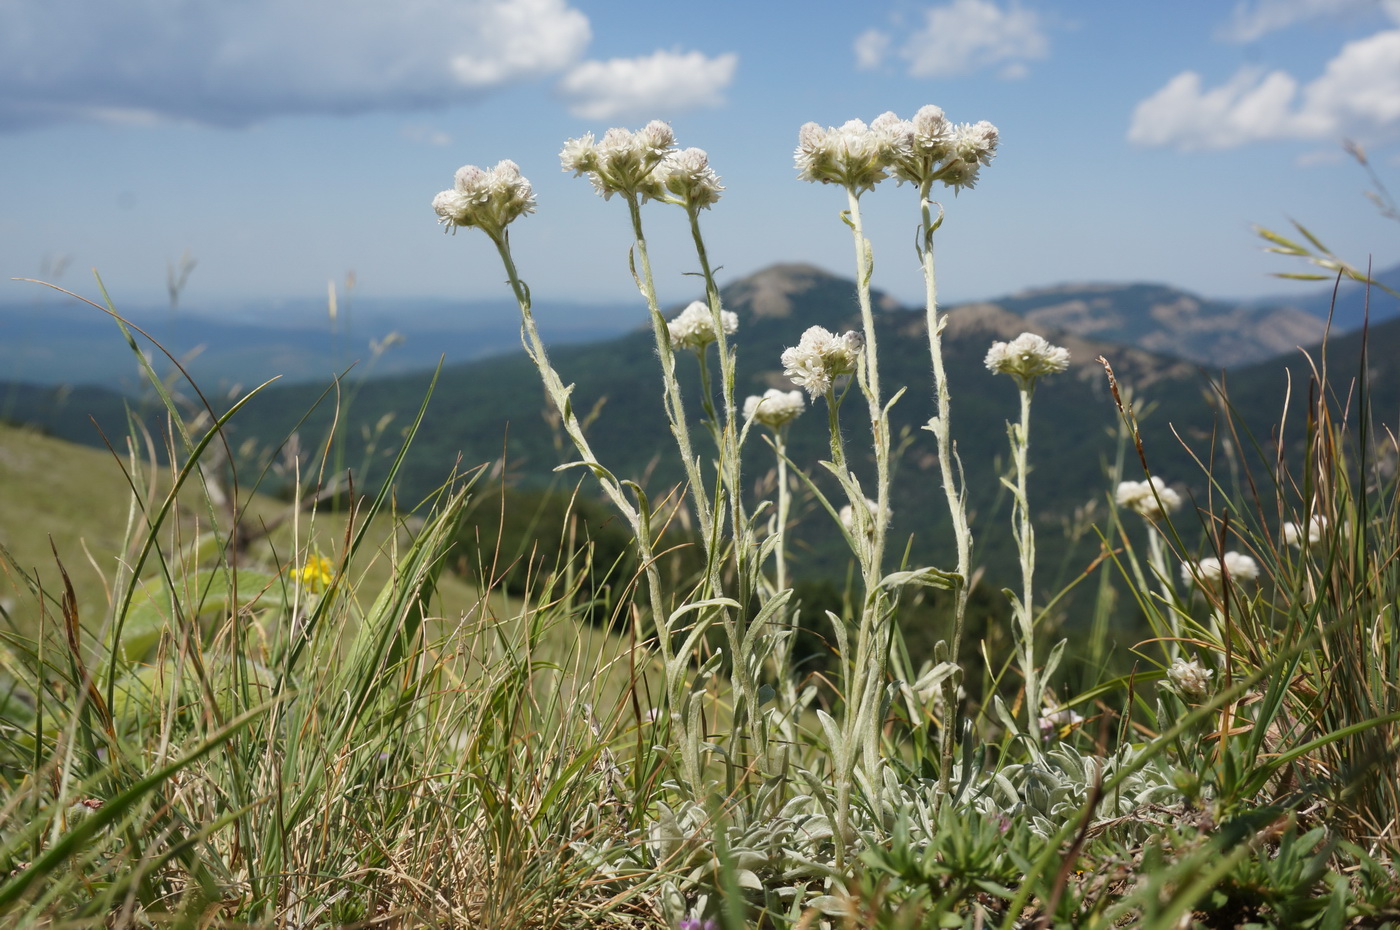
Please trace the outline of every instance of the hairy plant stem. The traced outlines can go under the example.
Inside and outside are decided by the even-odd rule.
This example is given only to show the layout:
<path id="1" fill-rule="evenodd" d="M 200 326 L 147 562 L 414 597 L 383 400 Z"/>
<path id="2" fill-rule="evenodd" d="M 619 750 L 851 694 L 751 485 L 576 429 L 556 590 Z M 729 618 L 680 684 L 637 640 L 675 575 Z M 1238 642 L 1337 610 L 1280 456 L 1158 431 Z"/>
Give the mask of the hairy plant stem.
<path id="1" fill-rule="evenodd" d="M 639 202 L 636 194 L 624 192 L 633 229 L 635 254 L 640 266 L 640 275 L 634 270 L 634 276 L 642 295 L 647 302 L 662 369 L 664 406 L 669 425 L 679 448 L 689 487 L 698 525 L 704 528 L 707 557 L 714 544 L 711 506 L 706 494 L 706 488 L 691 441 L 679 384 L 675 371 L 675 356 L 667 323 L 660 310 L 646 242 L 642 227 Z"/>
<path id="2" fill-rule="evenodd" d="M 857 378 L 868 404 L 877 475 L 877 513 L 871 515 L 874 523 L 869 552 L 866 561 L 878 580 L 883 561 L 889 505 L 890 434 L 887 409 L 882 404 L 880 388 L 876 334 L 870 295 L 870 281 L 873 274 L 873 261 L 869 242 L 864 236 L 857 192 L 848 188 L 849 207 L 847 213 L 854 241 L 857 270 L 857 296 L 862 318 L 864 342 L 864 365 L 858 368 Z M 855 506 L 864 506 L 864 501 L 852 501 Z"/>
<path id="3" fill-rule="evenodd" d="M 583 463 L 594 475 L 604 492 L 627 521 L 635 536 L 665 675 L 666 702 L 680 749 L 682 779 L 695 796 L 699 798 L 702 786 L 697 738 L 690 733 L 685 695 L 686 682 L 682 664 L 675 661 L 661 579 L 657 564 L 649 516 L 627 499 L 622 486 L 596 457 L 573 410 L 570 399 L 573 387 L 564 384 L 550 362 L 534 321 L 529 289 L 520 278 L 510 250 L 508 236 L 492 237 L 505 267 L 510 285 L 520 308 L 522 321 L 522 339 L 527 354 L 537 367 L 547 393 L 559 412 L 564 427 Z"/>
<path id="4" fill-rule="evenodd" d="M 711 503 L 698 459 L 693 449 L 678 379 L 669 328 L 660 308 L 641 219 L 639 198 L 634 194 L 624 192 L 634 233 L 635 253 L 641 274 L 633 273 L 649 308 L 663 376 L 665 411 L 684 465 L 698 524 L 702 529 L 706 561 L 706 578 L 711 598 L 724 598 L 723 535 L 721 524 L 726 512 L 738 515 L 738 446 L 728 438 L 733 435 L 733 361 L 719 317 L 719 293 L 711 272 L 694 211 L 690 211 L 696 247 L 705 272 L 707 295 L 714 319 L 716 340 L 720 354 L 726 417 L 723 424 L 715 423 L 720 435 L 720 489 Z M 759 711 L 758 684 L 744 646 L 748 641 L 744 610 L 744 577 L 740 572 L 738 597 L 712 607 L 725 629 L 730 651 L 732 683 L 744 704 L 738 715 L 760 754 L 766 750 L 766 734 Z M 724 757 L 732 772 L 747 769 L 746 753 L 736 746 Z M 734 536 L 737 563 L 742 534 Z"/>
<path id="5" fill-rule="evenodd" d="M 783 426 L 774 431 L 773 442 L 776 455 L 777 502 L 776 507 L 776 531 L 781 538 L 774 552 L 775 587 L 778 592 L 788 589 L 786 554 L 786 533 L 791 507 L 791 493 L 788 484 L 786 445 L 787 426 Z"/>
<path id="6" fill-rule="evenodd" d="M 797 724 L 798 702 L 797 682 L 791 667 L 791 658 L 796 632 L 797 613 L 795 609 L 785 609 L 781 614 L 783 627 L 774 639 L 770 654 L 772 666 L 782 704 L 779 724 L 784 741 L 791 746 L 798 738 Z M 775 596 L 789 589 L 786 559 L 786 535 L 791 509 L 791 496 L 787 466 L 786 437 L 787 425 L 773 430 L 773 445 L 776 457 L 777 502 L 775 515 L 770 521 L 770 533 L 779 536 L 774 551 L 774 581 L 768 596 Z"/>
<path id="7" fill-rule="evenodd" d="M 883 559 L 890 508 L 889 500 L 891 444 L 888 412 L 882 401 L 878 365 L 877 342 L 870 292 L 873 264 L 870 243 L 864 236 L 858 193 L 848 188 L 849 216 L 857 266 L 857 296 L 862 318 L 864 341 L 864 364 L 858 367 L 857 377 L 868 405 L 876 470 L 876 512 L 870 515 L 868 547 L 862 559 L 863 605 L 856 657 L 857 680 L 861 682 L 859 712 L 852 725 L 862 722 L 863 759 L 867 776 L 875 783 L 880 765 L 881 721 L 879 717 L 880 693 L 888 664 L 888 601 L 880 586 L 883 570 Z M 863 498 L 852 501 L 855 508 L 866 508 Z"/>
<path id="8" fill-rule="evenodd" d="M 1013 512 L 1013 532 L 1019 552 L 1022 581 L 1021 597 L 1016 606 L 1016 616 L 1021 648 L 1021 662 L 1025 683 L 1025 702 L 1027 710 L 1028 736 L 1033 746 L 1037 745 L 1041 707 L 1042 684 L 1039 680 L 1035 664 L 1033 598 L 1033 580 L 1035 560 L 1035 539 L 1027 491 L 1030 411 L 1034 385 L 1023 384 L 1020 388 L 1020 423 L 1011 428 L 1013 458 L 1016 477 Z"/>
<path id="9" fill-rule="evenodd" d="M 854 654 L 843 654 L 846 690 L 840 747 L 834 747 L 833 773 L 837 791 L 836 807 L 840 845 L 851 842 L 848 811 L 856 774 L 857 760 L 856 746 L 860 747 L 860 762 L 870 785 L 878 786 L 880 777 L 882 720 L 880 695 L 888 663 L 886 625 L 889 619 L 888 600 L 880 586 L 889 502 L 890 446 L 888 416 L 880 395 L 877 344 L 869 287 L 873 269 L 870 245 L 863 233 L 858 192 L 848 187 L 848 210 L 842 215 L 852 231 L 857 269 L 857 296 L 862 318 L 864 346 L 855 377 L 867 402 L 876 468 L 875 509 L 871 514 L 857 482 L 846 465 L 832 392 L 827 392 L 832 439 L 833 465 L 850 500 L 853 516 L 849 537 L 860 565 L 862 580 L 861 603 Z"/>
<path id="10" fill-rule="evenodd" d="M 704 282 L 720 366 L 720 387 L 723 410 L 722 420 L 714 414 L 707 363 L 701 358 L 706 407 L 714 424 L 718 458 L 717 468 L 721 486 L 715 506 L 718 511 L 727 503 L 735 574 L 736 602 L 742 606 L 725 611 L 722 615 L 731 654 L 732 685 L 745 701 L 741 718 L 748 726 L 750 737 L 761 759 L 767 755 L 768 731 L 759 706 L 758 688 L 764 657 L 770 653 L 751 635 L 749 607 L 758 588 L 761 573 L 756 557 L 759 548 L 744 505 L 741 483 L 741 425 L 735 401 L 736 354 L 729 344 L 723 323 L 721 296 L 699 224 L 699 207 L 686 204 L 688 222 Z M 721 564 L 712 554 L 711 584 L 719 595 L 723 581 Z M 790 677 L 785 668 L 780 673 L 784 679 Z"/>
<path id="11" fill-rule="evenodd" d="M 949 650 L 949 660 L 957 665 L 970 591 L 972 535 L 967 516 L 965 489 L 956 448 L 951 438 L 950 410 L 951 405 L 942 349 L 942 335 L 947 319 L 938 317 L 934 248 L 934 233 L 942 221 L 941 206 L 937 220 L 933 219 L 930 191 L 933 181 L 929 178 L 921 186 L 922 243 L 919 251 L 926 291 L 926 315 L 930 354 L 933 368 L 937 415 L 927 426 L 935 437 L 942 484 L 950 515 L 957 554 L 956 572 L 961 580 L 954 594 L 953 629 Z M 958 675 L 951 675 L 945 682 L 943 689 L 944 702 L 941 724 L 938 806 L 949 792 L 956 732 Z"/>

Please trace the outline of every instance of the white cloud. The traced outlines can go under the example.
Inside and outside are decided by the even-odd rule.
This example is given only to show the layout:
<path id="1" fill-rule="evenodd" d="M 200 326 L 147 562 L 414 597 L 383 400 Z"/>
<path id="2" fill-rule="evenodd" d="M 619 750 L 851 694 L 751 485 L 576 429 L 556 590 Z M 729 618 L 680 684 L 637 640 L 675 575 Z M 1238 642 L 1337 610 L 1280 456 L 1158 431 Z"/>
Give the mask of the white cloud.
<path id="1" fill-rule="evenodd" d="M 444 147 L 452 144 L 453 140 L 450 134 L 434 127 L 416 124 L 403 126 L 400 131 L 403 138 L 411 142 L 438 147 Z"/>
<path id="2" fill-rule="evenodd" d="M 872 28 L 858 36 L 854 43 L 854 50 L 856 58 L 856 67 L 860 70 L 873 70 L 878 68 L 888 56 L 891 44 L 891 37 L 888 33 Z"/>
<path id="3" fill-rule="evenodd" d="M 1171 146 L 1187 150 L 1232 148 L 1255 142 L 1289 139 L 1325 139 L 1348 135 L 1366 135 L 1400 129 L 1400 30 L 1389 30 L 1346 44 L 1319 77 L 1301 88 L 1297 80 L 1282 70 L 1265 73 L 1253 68 L 1242 69 L 1226 84 L 1206 91 L 1199 73 L 1184 71 L 1136 107 L 1128 133 L 1129 141 L 1146 146 Z"/>
<path id="4" fill-rule="evenodd" d="M 356 0 L 127 0 L 117 3 L 8 0 L 0 4 L 0 129 L 120 114 L 124 119 L 179 120 L 239 127 L 284 114 L 345 113 L 441 105 L 473 99 L 497 87 L 561 72 L 575 62 L 591 39 L 589 21 L 565 0 L 422 0 L 401 4 Z"/>
<path id="5" fill-rule="evenodd" d="M 1303 112 L 1318 122 L 1320 129 L 1329 134 L 1357 125 L 1400 126 L 1400 30 L 1390 30 L 1346 44 L 1340 54 L 1327 65 L 1324 74 L 1305 88 L 1303 94 Z"/>
<path id="6" fill-rule="evenodd" d="M 737 54 L 727 53 L 710 59 L 698 51 L 686 52 L 658 50 L 650 56 L 583 62 L 567 73 L 559 82 L 559 90 L 569 102 L 570 112 L 579 117 L 595 120 L 608 120 L 623 117 L 647 119 L 666 118 L 680 111 L 723 105 L 723 92 L 732 81 L 738 62 Z"/>
<path id="7" fill-rule="evenodd" d="M 1335 19 L 1372 13 L 1376 8 L 1376 0 L 1254 0 L 1254 2 L 1240 2 L 1236 4 L 1230 21 L 1216 32 L 1219 38 L 1234 42 L 1250 42 L 1298 23 L 1318 19 Z M 1394 2 L 1383 4 L 1391 7 L 1393 16 Z"/>
<path id="8" fill-rule="evenodd" d="M 923 11 L 923 21 L 920 27 L 906 32 L 892 54 L 905 63 L 909 75 L 915 77 L 940 77 L 967 74 L 990 68 L 998 68 L 1003 77 L 1018 77 L 1026 72 L 1025 62 L 1046 57 L 1050 45 L 1040 17 L 1014 0 L 1004 8 L 991 0 L 954 0 L 950 4 L 930 7 Z M 870 29 L 857 39 L 855 47 L 858 68 L 874 68 L 886 57 L 891 41 L 890 34 Z"/>

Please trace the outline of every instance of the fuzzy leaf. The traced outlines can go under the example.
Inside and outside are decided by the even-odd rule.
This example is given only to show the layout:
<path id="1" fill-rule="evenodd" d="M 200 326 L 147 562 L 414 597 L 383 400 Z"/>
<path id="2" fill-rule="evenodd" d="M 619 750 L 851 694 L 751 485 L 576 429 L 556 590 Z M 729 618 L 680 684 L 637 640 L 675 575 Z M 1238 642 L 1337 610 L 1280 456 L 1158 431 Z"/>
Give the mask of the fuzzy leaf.
<path id="1" fill-rule="evenodd" d="M 927 567 L 890 573 L 880 580 L 878 587 L 891 590 L 910 584 L 916 584 L 942 590 L 955 591 L 963 586 L 964 580 L 960 573 L 944 571 L 933 567 Z"/>

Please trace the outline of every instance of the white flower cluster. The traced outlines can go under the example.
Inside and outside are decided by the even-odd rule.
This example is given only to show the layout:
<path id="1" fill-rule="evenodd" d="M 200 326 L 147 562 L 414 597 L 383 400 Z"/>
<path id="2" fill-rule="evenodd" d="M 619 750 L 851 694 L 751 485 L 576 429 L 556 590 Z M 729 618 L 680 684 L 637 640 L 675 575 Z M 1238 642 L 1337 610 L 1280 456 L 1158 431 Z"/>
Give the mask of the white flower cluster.
<path id="1" fill-rule="evenodd" d="M 1115 497 L 1118 506 L 1134 511 L 1150 521 L 1155 522 L 1167 512 L 1174 512 L 1180 508 L 1182 500 L 1179 494 L 1168 487 L 1160 477 L 1153 476 L 1144 481 L 1122 481 L 1117 487 Z"/>
<path id="2" fill-rule="evenodd" d="M 1217 591 L 1221 589 L 1223 578 L 1227 573 L 1233 583 L 1255 582 L 1259 575 L 1259 566 L 1250 556 L 1234 551 L 1224 553 L 1224 558 L 1208 557 L 1197 563 L 1183 563 L 1181 567 L 1182 580 L 1188 585 L 1198 581 L 1204 586 Z"/>
<path id="3" fill-rule="evenodd" d="M 1197 699 L 1203 698 L 1208 694 L 1213 671 L 1205 668 L 1196 658 L 1189 661 L 1177 657 L 1167 671 L 1168 684 L 1173 690 L 1185 697 Z"/>
<path id="4" fill-rule="evenodd" d="M 785 349 L 780 358 L 785 368 L 784 374 L 796 385 L 806 389 L 813 398 L 826 393 L 831 387 L 836 377 L 854 372 L 864 342 L 861 335 L 851 330 L 839 336 L 820 326 L 812 326 L 803 333 L 798 346 Z"/>
<path id="5" fill-rule="evenodd" d="M 455 233 L 457 227 L 478 227 L 496 240 L 502 236 L 507 225 L 521 216 L 535 212 L 535 196 L 529 181 L 522 176 L 518 167 L 512 160 L 502 160 L 493 169 L 485 170 L 473 165 L 464 166 L 456 172 L 454 187 L 436 194 L 431 205 L 446 229 Z"/>
<path id="6" fill-rule="evenodd" d="M 1285 541 L 1290 546 L 1305 548 L 1310 548 L 1322 542 L 1328 527 L 1328 521 L 1325 516 L 1318 514 L 1311 517 L 1307 524 L 1306 531 L 1298 524 L 1290 521 L 1285 523 L 1282 528 Z"/>
<path id="7" fill-rule="evenodd" d="M 877 502 L 865 497 L 863 509 L 858 513 L 851 504 L 844 505 L 839 512 L 839 518 L 842 524 L 848 532 L 854 533 L 861 528 L 866 536 L 873 536 L 875 527 L 873 522 L 878 513 L 880 520 L 880 524 L 887 526 L 890 521 L 890 512 L 880 512 Z"/>
<path id="8" fill-rule="evenodd" d="M 794 154 L 799 180 L 839 184 L 855 192 L 866 191 L 888 176 L 886 170 L 894 154 L 895 138 L 871 130 L 862 120 L 854 119 L 838 127 L 824 128 L 813 122 L 806 123 L 799 129 L 799 144 Z"/>
<path id="9" fill-rule="evenodd" d="M 742 414 L 746 420 L 753 420 L 776 431 L 804 412 L 805 400 L 801 390 L 785 391 L 771 387 L 761 396 L 751 395 L 746 398 Z"/>
<path id="10" fill-rule="evenodd" d="M 999 144 L 999 133 L 994 125 L 986 121 L 970 124 L 952 124 L 939 107 L 929 105 L 920 109 L 911 120 L 901 120 L 892 113 L 883 114 L 872 123 L 872 129 L 882 134 L 891 135 L 897 140 L 890 163 L 890 170 L 899 181 L 922 185 L 926 182 L 939 181 L 956 189 L 974 187 L 981 167 L 989 165 Z"/>
<path id="11" fill-rule="evenodd" d="M 986 367 L 994 373 L 1008 374 L 1015 378 L 1024 390 L 1033 387 L 1038 377 L 1066 371 L 1070 358 L 1068 350 L 1053 345 L 1037 334 L 1026 332 L 1010 342 L 997 342 L 992 345 L 985 358 Z"/>
<path id="12" fill-rule="evenodd" d="M 867 190 L 888 176 L 918 184 L 937 180 L 957 189 L 974 187 L 980 168 L 991 163 L 1000 138 L 997 129 L 989 122 L 956 125 L 948 121 L 940 108 L 931 105 L 921 108 L 912 120 L 902 120 L 890 111 L 878 117 L 868 126 L 860 120 L 851 120 L 839 127 L 824 127 L 810 122 L 801 126 L 795 160 L 799 180 L 839 184 L 857 193 Z"/>
<path id="13" fill-rule="evenodd" d="M 712 311 L 707 303 L 697 300 L 688 305 L 679 315 L 667 324 L 673 346 L 684 349 L 700 350 L 717 339 Z M 730 311 L 721 311 L 720 315 L 724 333 L 728 335 L 736 331 L 738 323 L 738 316 Z"/>
<path id="14" fill-rule="evenodd" d="M 638 195 L 648 199 L 669 200 L 688 207 L 709 207 L 718 200 L 723 189 L 718 177 L 709 165 L 707 154 L 699 148 L 676 150 L 674 133 L 669 125 L 661 121 L 653 121 L 635 132 L 619 128 L 608 129 L 601 141 L 595 142 L 591 132 L 567 141 L 560 154 L 562 168 L 577 175 L 587 174 L 596 191 L 606 199 L 615 193 Z"/>

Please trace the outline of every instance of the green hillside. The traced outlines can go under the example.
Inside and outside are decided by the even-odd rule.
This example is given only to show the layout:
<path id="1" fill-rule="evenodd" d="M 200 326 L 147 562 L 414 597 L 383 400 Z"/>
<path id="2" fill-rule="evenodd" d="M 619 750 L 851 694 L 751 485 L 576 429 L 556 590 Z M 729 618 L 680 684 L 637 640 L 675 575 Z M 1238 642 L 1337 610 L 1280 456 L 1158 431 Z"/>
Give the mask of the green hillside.
<path id="1" fill-rule="evenodd" d="M 505 472 L 524 485 L 548 485 L 565 456 L 532 365 L 519 354 L 443 369 L 404 475 L 403 496 L 413 499 L 437 486 L 456 461 L 468 467 L 505 458 Z M 1071 373 L 1048 382 L 1036 396 L 1032 492 L 1044 524 L 1053 528 L 1110 490 L 1103 464 L 1115 457 L 1117 416 L 1097 354 L 1109 353 L 1125 382 L 1143 385 L 1197 377 L 1193 365 L 1059 333 L 1075 357 Z M 665 424 L 651 333 L 640 330 L 612 341 L 557 349 L 551 358 L 565 380 L 576 384 L 575 407 L 592 418 L 587 431 L 594 447 L 616 473 L 638 479 L 657 497 L 680 481 L 679 466 Z M 892 410 L 894 429 L 908 441 L 896 477 L 894 538 L 910 541 L 915 559 L 949 559 L 944 530 L 947 518 L 931 435 L 920 428 L 934 412 L 923 314 L 884 300 L 879 317 L 882 374 L 888 390 L 910 388 Z M 1016 389 L 987 371 L 982 360 L 991 341 L 1012 338 L 1028 326 L 1023 318 L 1002 309 L 969 307 L 952 312 L 946 346 L 957 419 L 954 426 L 972 501 L 983 525 L 1009 509 L 1000 484 L 1006 449 L 1005 421 L 1016 414 Z M 738 313 L 739 396 L 790 385 L 782 374 L 780 353 L 813 324 L 836 330 L 858 327 L 853 282 L 805 266 L 781 266 L 726 288 L 725 305 Z M 252 402 L 239 430 L 266 449 L 274 447 L 299 428 L 302 442 L 321 441 L 335 405 L 319 386 L 274 386 Z M 428 374 L 369 381 L 342 414 L 346 436 L 361 437 L 390 417 L 392 436 L 428 393 Z M 847 558 L 823 515 L 797 533 L 811 548 L 797 552 L 794 569 L 800 576 L 840 577 Z M 828 455 L 825 415 L 808 413 L 791 427 L 790 456 L 822 482 L 817 462 Z M 1015 554 L 1008 531 L 977 540 L 983 563 L 1001 568 L 1011 565 Z M 868 424 L 863 406 L 852 401 L 842 414 L 851 449 L 859 449 Z M 700 416 L 698 366 L 682 357 L 680 368 L 692 420 Z M 750 481 L 761 481 L 773 461 L 755 432 L 746 461 Z M 1064 551 L 1066 571 L 1078 571 L 1069 550 Z M 364 457 L 357 449 L 345 461 L 358 465 Z"/>
<path id="2" fill-rule="evenodd" d="M 144 532 L 142 511 L 133 500 L 160 502 L 171 483 L 167 468 L 143 469 L 134 484 L 128 480 L 130 465 L 110 453 L 64 441 L 29 428 L 0 424 L 0 542 L 10 557 L 1 561 L 0 602 L 12 627 L 29 636 L 44 622 L 54 626 L 62 621 L 55 602 L 62 592 L 61 562 L 75 588 L 81 621 L 91 634 L 98 630 L 110 611 L 109 592 L 120 561 L 131 562 L 135 550 L 129 542 Z M 345 538 L 345 517 L 331 514 L 288 519 L 289 505 L 258 494 L 245 498 L 242 537 L 258 536 L 260 528 L 276 527 L 274 532 L 249 548 L 242 564 L 256 571 L 276 572 L 300 552 L 311 551 L 333 556 Z M 201 491 L 193 486 L 181 499 L 161 547 L 168 557 L 209 529 L 209 511 Z M 362 594 L 370 598 L 391 577 L 390 542 L 400 532 L 389 519 L 380 518 L 369 533 L 372 548 L 380 550 L 379 557 L 363 560 Z M 440 590 L 443 616 L 461 616 L 479 600 L 475 588 L 457 577 L 447 577 Z M 38 584 L 50 606 L 45 621 L 29 584 Z M 152 558 L 144 574 L 155 574 L 157 561 Z"/>

